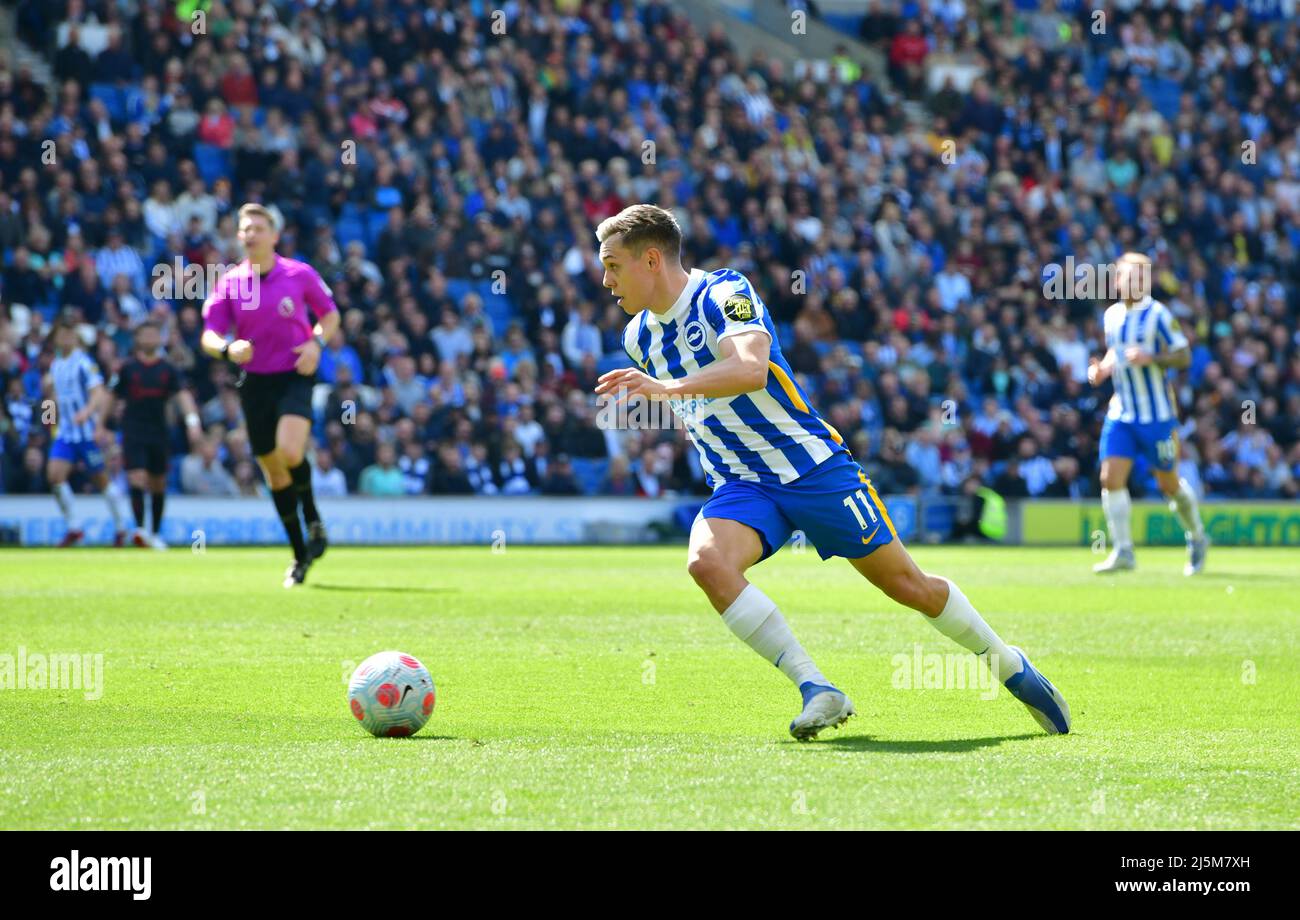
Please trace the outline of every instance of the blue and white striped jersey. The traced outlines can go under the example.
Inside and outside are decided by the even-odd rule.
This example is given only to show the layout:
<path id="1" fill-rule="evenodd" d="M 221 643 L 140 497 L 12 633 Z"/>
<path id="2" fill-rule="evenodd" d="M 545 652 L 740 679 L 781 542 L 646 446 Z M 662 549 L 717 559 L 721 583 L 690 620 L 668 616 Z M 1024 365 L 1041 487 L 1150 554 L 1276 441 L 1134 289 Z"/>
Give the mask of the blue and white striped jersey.
<path id="1" fill-rule="evenodd" d="M 726 398 L 670 399 L 669 404 L 684 424 L 714 487 L 735 480 L 786 484 L 800 478 L 837 453 L 847 453 L 842 437 L 811 408 L 782 354 L 769 313 L 749 281 L 738 271 L 723 269 L 708 273 L 694 268 L 680 297 L 666 313 L 659 315 L 645 309 L 628 324 L 623 339 L 626 352 L 638 366 L 659 380 L 677 379 L 700 370 L 721 357 L 720 340 L 739 333 L 763 331 L 771 338 L 768 381 L 763 389 Z"/>
<path id="2" fill-rule="evenodd" d="M 95 422 L 93 417 L 80 425 L 73 424 L 73 418 L 89 404 L 91 392 L 95 387 L 104 385 L 104 380 L 94 361 L 82 349 L 74 349 L 70 354 L 55 357 L 50 366 L 50 372 L 53 383 L 57 408 L 55 438 L 70 443 L 80 443 L 94 440 Z"/>
<path id="3" fill-rule="evenodd" d="M 1111 305 L 1104 314 L 1104 331 L 1107 348 L 1114 351 L 1115 362 L 1112 374 L 1114 392 L 1107 416 L 1118 421 L 1144 423 L 1176 420 L 1176 405 L 1165 369 L 1153 364 L 1138 368 L 1129 365 L 1124 354 L 1127 347 L 1136 346 L 1154 355 L 1164 355 L 1189 345 L 1176 319 L 1165 305 L 1148 296 L 1131 308 L 1121 301 Z"/>

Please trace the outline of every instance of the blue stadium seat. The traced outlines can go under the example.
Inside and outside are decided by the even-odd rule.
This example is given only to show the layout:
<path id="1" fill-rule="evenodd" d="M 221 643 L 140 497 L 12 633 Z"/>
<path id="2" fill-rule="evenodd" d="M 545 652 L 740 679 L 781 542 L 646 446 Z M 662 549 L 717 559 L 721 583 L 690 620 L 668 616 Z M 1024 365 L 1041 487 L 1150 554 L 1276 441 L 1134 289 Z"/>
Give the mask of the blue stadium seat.
<path id="1" fill-rule="evenodd" d="M 112 84 L 100 83 L 93 83 L 90 88 L 89 94 L 91 98 L 103 102 L 113 122 L 120 122 L 124 120 L 126 115 L 126 103 L 125 94 Z"/>
<path id="2" fill-rule="evenodd" d="M 1178 83 L 1169 79 L 1157 77 L 1149 77 L 1141 81 L 1144 93 L 1150 98 L 1154 108 L 1168 121 L 1173 122 L 1176 118 L 1178 113 L 1181 91 Z"/>
<path id="3" fill-rule="evenodd" d="M 473 282 L 467 279 L 448 278 L 447 283 L 447 295 L 459 306 L 461 302 L 468 293 L 475 291 L 475 286 Z"/>
<path id="4" fill-rule="evenodd" d="M 579 487 L 585 495 L 593 495 L 598 494 L 607 474 L 609 463 L 608 459 L 602 458 L 575 458 L 571 458 L 571 464 Z"/>
<path id="5" fill-rule="evenodd" d="M 605 355 L 598 360 L 596 367 L 598 374 L 603 374 L 609 371 L 623 368 L 631 366 L 631 362 L 627 355 L 621 352 L 612 352 Z"/>
<path id="6" fill-rule="evenodd" d="M 366 226 L 359 218 L 343 216 L 338 219 L 335 224 L 335 237 L 340 248 L 345 249 L 351 242 L 358 241 L 367 244 Z"/>
<path id="7" fill-rule="evenodd" d="M 196 143 L 194 147 L 194 159 L 198 171 L 206 183 L 210 186 L 219 178 L 233 178 L 233 173 L 228 152 L 218 147 L 202 143 Z"/>
<path id="8" fill-rule="evenodd" d="M 366 217 L 366 224 L 369 243 L 371 247 L 377 246 L 381 234 L 387 225 L 388 219 L 387 212 L 382 210 L 371 210 Z M 381 266 L 381 269 L 386 269 L 386 266 Z"/>

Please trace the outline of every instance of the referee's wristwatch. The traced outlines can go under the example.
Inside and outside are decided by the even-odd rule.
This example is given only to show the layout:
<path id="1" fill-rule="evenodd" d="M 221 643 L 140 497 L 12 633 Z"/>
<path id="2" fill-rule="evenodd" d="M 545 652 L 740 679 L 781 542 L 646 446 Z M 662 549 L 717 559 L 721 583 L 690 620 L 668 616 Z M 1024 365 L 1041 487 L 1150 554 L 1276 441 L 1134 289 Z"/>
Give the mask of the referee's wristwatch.
<path id="1" fill-rule="evenodd" d="M 327 349 L 327 343 L 324 337 L 320 335 L 313 335 L 313 340 L 317 343 L 320 348 L 322 352 Z"/>
<path id="2" fill-rule="evenodd" d="M 231 346 L 231 342 L 225 341 L 221 349 L 220 356 L 223 360 L 229 360 L 228 355 Z"/>

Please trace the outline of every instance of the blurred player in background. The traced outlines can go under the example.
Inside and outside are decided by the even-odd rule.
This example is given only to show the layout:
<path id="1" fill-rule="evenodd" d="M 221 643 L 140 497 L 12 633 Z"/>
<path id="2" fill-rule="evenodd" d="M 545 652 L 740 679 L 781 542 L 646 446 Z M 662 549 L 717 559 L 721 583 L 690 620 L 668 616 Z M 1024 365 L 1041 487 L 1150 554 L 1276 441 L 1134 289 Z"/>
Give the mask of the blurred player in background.
<path id="1" fill-rule="evenodd" d="M 62 319 L 56 324 L 53 334 L 55 356 L 49 370 L 56 403 L 56 422 L 47 470 L 49 484 L 66 522 L 67 530 L 59 546 L 70 547 L 82 542 L 85 535 L 75 511 L 73 493 L 68 479 L 75 465 L 81 464 L 90 477 L 94 487 L 103 493 L 115 524 L 114 546 L 124 546 L 126 535 L 126 512 L 124 499 L 118 486 L 110 481 L 106 471 L 102 452 L 96 442 L 97 421 L 108 407 L 110 396 L 95 361 L 80 347 L 75 321 Z"/>
<path id="2" fill-rule="evenodd" d="M 794 738 L 806 741 L 855 714 L 851 700 L 827 680 L 794 636 L 775 603 L 745 578 L 745 570 L 778 551 L 798 528 L 826 559 L 838 555 L 891 598 L 922 613 L 933 627 L 980 657 L 1048 733 L 1068 733 L 1071 718 L 1065 700 L 1018 649 L 1005 645 L 952 581 L 923 573 L 907 553 L 867 475 L 844 447 L 841 436 L 810 407 L 782 353 L 767 309 L 745 276 L 731 269 L 685 271 L 680 262 L 681 230 L 670 212 L 650 205 L 635 205 L 601 223 L 597 230 L 605 284 L 632 319 L 624 333 L 624 346 L 636 366 L 602 374 L 596 394 L 667 399 L 683 421 L 715 488 L 691 530 L 688 570 L 732 632 L 796 684 L 804 706 L 789 728 Z"/>
<path id="3" fill-rule="evenodd" d="M 1175 472 L 1179 454 L 1176 403 L 1166 371 L 1190 366 L 1189 343 L 1169 309 L 1150 295 L 1151 260 L 1141 253 L 1126 253 L 1120 258 L 1115 278 L 1123 299 L 1111 305 L 1104 314 L 1105 357 L 1090 361 L 1087 378 L 1095 387 L 1112 378 L 1115 387 L 1100 439 L 1102 503 L 1113 547 L 1107 559 L 1093 567 L 1099 575 L 1136 568 L 1130 523 L 1132 505 L 1127 481 L 1135 458 L 1141 456 L 1153 466 L 1157 483 L 1184 527 L 1187 549 L 1186 576 L 1203 571 L 1208 546 L 1193 487 Z"/>
<path id="4" fill-rule="evenodd" d="M 284 578 L 286 589 L 302 583 L 311 563 L 325 553 L 327 537 L 312 494 L 310 463 L 304 458 L 312 419 L 311 397 L 315 374 L 326 343 L 339 327 L 339 315 L 330 290 L 311 265 L 275 254 L 280 233 L 274 216 L 265 206 L 249 203 L 239 209 L 238 234 L 248 258 L 221 278 L 203 308 L 205 327 L 200 344 L 208 354 L 230 360 L 244 369 L 238 385 L 251 447 L 262 470 L 295 556 Z M 306 539 L 299 518 L 300 509 L 307 526 Z M 318 321 L 313 328 L 308 308 Z M 233 328 L 234 339 L 226 339 Z"/>
<path id="5" fill-rule="evenodd" d="M 167 547 L 160 534 L 164 508 L 169 455 L 165 407 L 172 396 L 176 397 L 184 413 L 187 435 L 191 445 L 196 445 L 202 434 L 198 408 L 191 393 L 185 388 L 182 373 L 164 357 L 161 348 L 161 330 L 155 322 L 145 321 L 135 329 L 135 353 L 121 367 L 112 389 L 115 395 L 123 401 L 122 418 L 123 460 L 127 472 L 130 501 L 136 527 L 132 539 L 136 546 L 163 550 Z M 151 496 L 150 528 L 145 530 L 145 489 Z"/>

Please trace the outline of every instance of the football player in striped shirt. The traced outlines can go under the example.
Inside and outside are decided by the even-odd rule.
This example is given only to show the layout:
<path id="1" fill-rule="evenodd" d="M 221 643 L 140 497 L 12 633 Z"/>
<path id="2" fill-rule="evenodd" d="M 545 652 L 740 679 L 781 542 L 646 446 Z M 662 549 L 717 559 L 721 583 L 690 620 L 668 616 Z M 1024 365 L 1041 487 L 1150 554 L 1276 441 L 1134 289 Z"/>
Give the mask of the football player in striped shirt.
<path id="1" fill-rule="evenodd" d="M 115 524 L 115 546 L 125 545 L 127 512 L 125 499 L 118 486 L 109 479 L 101 450 L 96 441 L 97 420 L 102 417 L 111 400 L 105 381 L 93 359 L 80 348 L 75 321 L 61 319 L 55 326 L 53 337 L 55 356 L 49 370 L 55 398 L 56 421 L 47 469 L 47 478 L 66 523 L 66 532 L 58 546 L 72 547 L 84 539 L 85 533 L 76 515 L 72 489 L 67 481 L 75 465 L 82 464 L 94 486 L 103 493 Z"/>
<path id="2" fill-rule="evenodd" d="M 1176 403 L 1166 371 L 1190 366 L 1190 346 L 1171 311 L 1149 294 L 1150 259 L 1141 253 L 1126 253 L 1120 258 L 1115 275 L 1116 285 L 1126 298 L 1112 304 L 1104 314 L 1105 357 L 1091 360 L 1087 378 L 1096 387 L 1110 378 L 1115 386 L 1100 439 L 1102 503 L 1113 547 L 1107 559 L 1093 567 L 1100 574 L 1134 569 L 1136 564 L 1130 528 L 1131 504 L 1127 483 L 1135 458 L 1141 456 L 1153 466 L 1157 483 L 1184 527 L 1188 554 L 1183 575 L 1195 575 L 1203 570 L 1209 546 L 1192 486 L 1175 471 L 1179 454 Z"/>
<path id="3" fill-rule="evenodd" d="M 852 701 L 824 676 L 793 634 L 777 605 L 745 577 L 746 570 L 776 552 L 799 529 L 825 559 L 838 555 L 891 598 L 922 613 L 933 627 L 983 659 L 1048 733 L 1067 733 L 1071 721 L 1066 701 L 1017 648 L 1005 645 L 951 580 L 921 572 L 900 542 L 885 506 L 838 433 L 811 408 L 781 352 L 767 308 L 747 279 L 736 270 L 685 270 L 680 262 L 681 230 L 670 211 L 640 203 L 601 223 L 596 231 L 605 284 L 632 319 L 624 334 L 624 347 L 636 366 L 602 374 L 596 394 L 668 399 L 698 451 L 715 489 L 693 524 L 687 569 L 732 632 L 790 679 L 801 693 L 804 708 L 789 725 L 792 736 L 805 741 L 854 714 Z"/>

